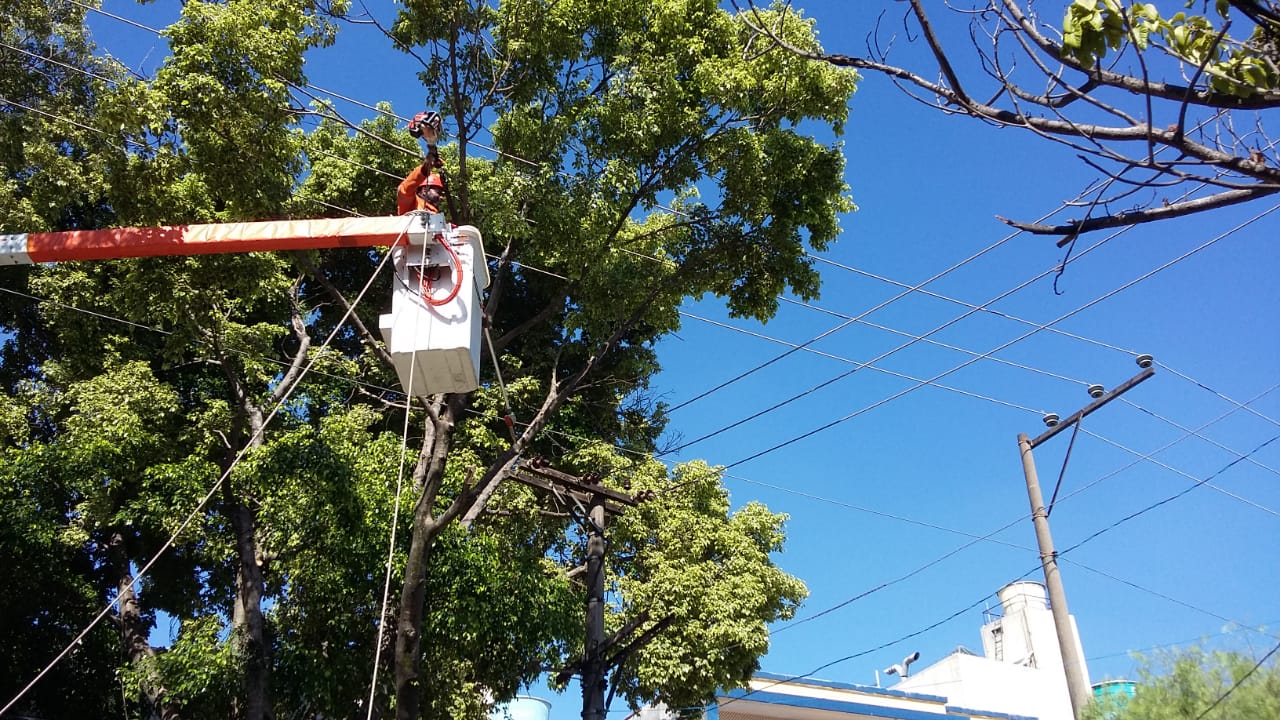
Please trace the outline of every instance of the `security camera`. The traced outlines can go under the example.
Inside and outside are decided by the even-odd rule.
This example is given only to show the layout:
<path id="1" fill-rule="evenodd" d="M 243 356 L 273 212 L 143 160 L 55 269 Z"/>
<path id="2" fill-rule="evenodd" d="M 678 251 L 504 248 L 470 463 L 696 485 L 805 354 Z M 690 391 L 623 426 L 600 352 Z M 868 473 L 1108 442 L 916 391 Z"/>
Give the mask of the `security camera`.
<path id="1" fill-rule="evenodd" d="M 1059 423 L 1060 417 L 1055 413 L 1048 413 L 1043 416 L 1043 421 L 1046 426 L 1050 428 L 1057 426 Z"/>
<path id="2" fill-rule="evenodd" d="M 1153 356 L 1149 354 L 1142 354 L 1136 357 L 1135 360 L 1136 364 L 1141 368 L 1145 369 L 1151 367 L 1153 363 Z"/>
<path id="3" fill-rule="evenodd" d="M 1099 384 L 1090 384 L 1087 390 L 1089 395 L 1095 399 L 1102 397 L 1105 393 L 1105 388 Z"/>

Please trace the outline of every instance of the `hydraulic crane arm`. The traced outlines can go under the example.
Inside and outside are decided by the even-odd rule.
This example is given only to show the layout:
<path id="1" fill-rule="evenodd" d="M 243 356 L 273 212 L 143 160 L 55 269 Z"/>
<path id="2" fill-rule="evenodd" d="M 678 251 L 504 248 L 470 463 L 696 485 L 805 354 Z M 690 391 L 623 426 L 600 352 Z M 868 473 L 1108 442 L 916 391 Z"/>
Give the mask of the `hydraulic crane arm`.
<path id="1" fill-rule="evenodd" d="M 24 234 L 0 234 L 0 265 L 162 256 L 355 247 L 389 246 L 405 240 L 407 230 L 418 227 L 410 215 L 356 218 L 292 220 L 68 231 Z"/>

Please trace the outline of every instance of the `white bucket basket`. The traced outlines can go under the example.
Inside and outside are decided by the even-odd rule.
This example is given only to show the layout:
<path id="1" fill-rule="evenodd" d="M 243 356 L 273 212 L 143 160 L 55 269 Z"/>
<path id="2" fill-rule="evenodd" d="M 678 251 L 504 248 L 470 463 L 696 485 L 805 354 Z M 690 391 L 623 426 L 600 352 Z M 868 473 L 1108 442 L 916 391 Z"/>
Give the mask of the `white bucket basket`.
<path id="1" fill-rule="evenodd" d="M 411 246 L 398 245 L 392 249 L 397 279 L 394 283 L 391 312 L 380 316 L 379 329 L 390 353 L 404 391 L 411 396 L 425 397 L 438 393 L 470 392 L 478 387 L 482 325 L 480 292 L 489 282 L 481 234 L 473 225 L 446 229 L 439 215 L 425 217 L 410 236 Z M 441 238 L 453 252 L 446 250 Z"/>

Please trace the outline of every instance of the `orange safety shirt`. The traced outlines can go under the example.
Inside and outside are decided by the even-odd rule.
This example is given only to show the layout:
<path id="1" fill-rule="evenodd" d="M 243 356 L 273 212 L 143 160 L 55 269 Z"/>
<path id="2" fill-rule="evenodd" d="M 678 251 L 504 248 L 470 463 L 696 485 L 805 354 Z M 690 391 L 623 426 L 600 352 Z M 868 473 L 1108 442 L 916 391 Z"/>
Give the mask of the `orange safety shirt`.
<path id="1" fill-rule="evenodd" d="M 398 186 L 397 197 L 397 213 L 402 215 L 411 211 L 426 209 L 438 213 L 438 209 L 430 205 L 424 200 L 417 196 L 417 190 L 427 180 L 429 173 L 421 165 L 414 168 Z"/>

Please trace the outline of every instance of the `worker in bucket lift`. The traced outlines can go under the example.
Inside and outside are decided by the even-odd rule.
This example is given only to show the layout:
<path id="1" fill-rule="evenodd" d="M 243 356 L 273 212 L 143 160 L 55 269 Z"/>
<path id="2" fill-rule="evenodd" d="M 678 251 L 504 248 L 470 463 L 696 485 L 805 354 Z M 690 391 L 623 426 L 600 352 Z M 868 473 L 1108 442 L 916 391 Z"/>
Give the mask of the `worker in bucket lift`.
<path id="1" fill-rule="evenodd" d="M 441 177 L 435 170 L 443 166 L 436 147 L 436 142 L 441 130 L 441 117 L 435 112 L 423 112 L 417 114 L 409 123 L 408 127 L 410 134 L 417 138 L 425 140 L 427 144 L 427 153 L 422 164 L 411 171 L 399 185 L 397 195 L 397 214 L 403 214 L 416 210 L 425 210 L 432 213 L 442 213 L 442 202 L 444 198 L 445 188 Z"/>

